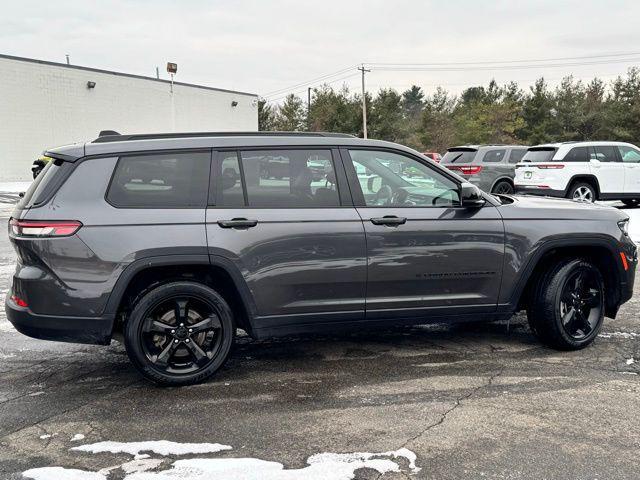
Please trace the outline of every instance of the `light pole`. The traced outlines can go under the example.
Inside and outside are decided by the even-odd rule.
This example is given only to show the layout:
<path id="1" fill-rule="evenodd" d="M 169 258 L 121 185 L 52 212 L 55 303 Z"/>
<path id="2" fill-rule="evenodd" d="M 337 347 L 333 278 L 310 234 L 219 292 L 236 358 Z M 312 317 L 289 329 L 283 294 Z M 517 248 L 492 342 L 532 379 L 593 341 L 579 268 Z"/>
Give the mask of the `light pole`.
<path id="1" fill-rule="evenodd" d="M 170 88 L 171 108 L 172 128 L 172 132 L 176 131 L 175 113 L 174 94 L 173 84 L 174 82 L 174 76 L 177 72 L 177 63 L 167 62 L 167 71 L 170 75 Z"/>

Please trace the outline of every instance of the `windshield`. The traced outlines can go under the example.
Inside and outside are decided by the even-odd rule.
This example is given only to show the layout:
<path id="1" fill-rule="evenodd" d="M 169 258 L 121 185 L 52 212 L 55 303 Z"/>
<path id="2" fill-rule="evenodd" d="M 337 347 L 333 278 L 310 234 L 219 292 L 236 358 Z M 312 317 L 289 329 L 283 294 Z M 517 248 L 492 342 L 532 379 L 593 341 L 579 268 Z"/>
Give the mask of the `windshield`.
<path id="1" fill-rule="evenodd" d="M 524 156 L 521 161 L 524 162 L 544 162 L 551 161 L 557 149 L 553 148 L 546 148 L 544 149 L 528 150 Z"/>
<path id="2" fill-rule="evenodd" d="M 477 150 L 449 150 L 443 157 L 440 163 L 444 164 L 453 163 L 463 164 L 464 163 L 472 163 L 476 155 Z"/>

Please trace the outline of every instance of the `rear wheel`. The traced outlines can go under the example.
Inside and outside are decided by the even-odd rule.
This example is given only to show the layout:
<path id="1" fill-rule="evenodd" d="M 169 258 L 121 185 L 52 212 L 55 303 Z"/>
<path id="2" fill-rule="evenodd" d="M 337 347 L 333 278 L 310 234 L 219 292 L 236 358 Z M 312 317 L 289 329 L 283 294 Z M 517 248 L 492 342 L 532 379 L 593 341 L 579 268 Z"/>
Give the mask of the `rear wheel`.
<path id="1" fill-rule="evenodd" d="M 513 194 L 514 192 L 514 188 L 512 184 L 508 181 L 504 180 L 502 180 L 498 182 L 494 186 L 492 190 L 492 193 L 499 194 Z"/>
<path id="2" fill-rule="evenodd" d="M 584 182 L 578 182 L 573 184 L 568 193 L 567 197 L 577 201 L 593 203 L 596 199 L 596 192 L 594 188 L 591 184 Z"/>
<path id="3" fill-rule="evenodd" d="M 226 301 L 214 290 L 202 284 L 191 282 L 172 282 L 157 287 L 146 294 L 136 303 L 124 329 L 125 345 L 128 354 L 133 364 L 145 378 L 161 385 L 176 386 L 198 383 L 210 377 L 222 366 L 230 351 L 235 331 L 232 313 Z"/>
<path id="4" fill-rule="evenodd" d="M 539 278 L 527 314 L 532 329 L 542 342 L 554 348 L 564 350 L 576 350 L 589 345 L 599 333 L 604 319 L 604 282 L 600 272 L 592 263 L 579 259 L 571 259 L 563 261 L 552 267 Z"/>
<path id="5" fill-rule="evenodd" d="M 636 198 L 632 199 L 626 199 L 622 200 L 622 203 L 627 206 L 632 207 L 637 207 L 640 203 L 640 199 Z"/>

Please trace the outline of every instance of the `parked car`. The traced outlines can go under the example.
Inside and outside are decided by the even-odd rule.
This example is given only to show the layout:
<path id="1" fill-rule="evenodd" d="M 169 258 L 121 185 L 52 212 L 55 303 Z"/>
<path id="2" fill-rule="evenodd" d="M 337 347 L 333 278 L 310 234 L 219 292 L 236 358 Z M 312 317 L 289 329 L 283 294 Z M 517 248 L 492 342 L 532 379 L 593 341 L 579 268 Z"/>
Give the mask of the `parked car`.
<path id="1" fill-rule="evenodd" d="M 515 188 L 518 193 L 570 198 L 580 201 L 593 202 L 597 200 L 620 200 L 627 205 L 636 206 L 640 201 L 640 149 L 633 144 L 620 142 L 565 142 L 531 147 L 516 168 Z"/>
<path id="2" fill-rule="evenodd" d="M 228 355 L 238 327 L 254 338 L 418 323 L 507 319 L 518 310 L 525 309 L 533 330 L 544 343 L 564 351 L 586 347 L 597 336 L 605 316 L 614 318 L 621 304 L 632 298 L 637 249 L 627 234 L 628 216 L 616 208 L 550 199 L 490 195 L 413 150 L 393 143 L 326 134 L 208 134 L 108 135 L 87 143 L 50 149 L 46 154 L 52 158 L 11 214 L 9 236 L 19 259 L 5 303 L 6 315 L 18 331 L 36 338 L 107 345 L 115 335 L 122 335 L 130 360 L 145 378 L 164 385 L 184 385 L 205 380 L 221 367 Z M 263 160 L 276 158 L 284 169 L 281 180 L 260 176 Z M 324 179 L 314 180 L 310 165 L 326 159 Z"/>
<path id="3" fill-rule="evenodd" d="M 513 179 L 515 175 L 515 164 L 519 162 L 527 151 L 527 146 L 497 145 L 470 145 L 450 148 L 442 159 L 441 164 L 454 171 L 465 179 L 487 192 L 499 194 L 510 194 L 514 192 L 514 186 Z"/>
<path id="4" fill-rule="evenodd" d="M 431 159 L 436 162 L 440 162 L 442 158 L 441 154 L 436 152 L 423 152 L 423 155 Z"/>

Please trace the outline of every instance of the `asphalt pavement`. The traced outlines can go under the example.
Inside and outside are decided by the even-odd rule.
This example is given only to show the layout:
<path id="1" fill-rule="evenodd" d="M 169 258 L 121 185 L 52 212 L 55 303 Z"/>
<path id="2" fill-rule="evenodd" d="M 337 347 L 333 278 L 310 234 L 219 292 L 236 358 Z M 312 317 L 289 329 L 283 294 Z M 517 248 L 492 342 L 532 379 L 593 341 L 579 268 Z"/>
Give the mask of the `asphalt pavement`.
<path id="1" fill-rule="evenodd" d="M 541 346 L 530 332 L 522 315 L 503 323 L 479 325 L 406 327 L 337 336 L 309 336 L 260 341 L 241 336 L 224 369 L 204 385 L 180 388 L 158 388 L 143 381 L 129 363 L 120 343 L 104 347 L 38 341 L 16 333 L 0 313 L 0 479 L 30 478 L 76 480 L 180 478 L 313 479 L 485 478 L 514 479 L 637 479 L 640 475 L 640 358 L 639 293 L 635 297 L 622 308 L 616 321 L 607 319 L 602 333 L 592 346 L 579 352 L 558 352 Z M 0 228 L 0 292 L 6 293 L 15 258 L 4 228 Z M 10 212 L 9 199 L 0 198 L 0 223 L 5 224 Z M 176 442 L 141 445 L 130 442 L 161 441 Z"/>

